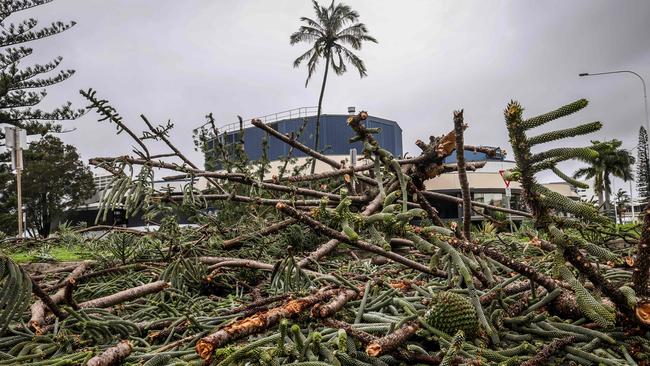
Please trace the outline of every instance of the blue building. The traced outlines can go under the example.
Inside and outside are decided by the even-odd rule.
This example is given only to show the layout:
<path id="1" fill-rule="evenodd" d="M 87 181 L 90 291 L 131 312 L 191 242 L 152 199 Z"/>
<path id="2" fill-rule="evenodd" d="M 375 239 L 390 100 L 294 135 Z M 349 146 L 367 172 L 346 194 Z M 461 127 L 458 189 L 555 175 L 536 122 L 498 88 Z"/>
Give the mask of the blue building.
<path id="1" fill-rule="evenodd" d="M 312 107 L 306 107 L 277 113 L 258 118 L 263 122 L 282 134 L 299 134 L 298 140 L 307 146 L 315 147 L 316 117 L 316 109 Z M 350 143 L 349 139 L 355 134 L 347 124 L 348 114 L 322 114 L 320 118 L 319 150 L 328 155 L 348 155 L 351 148 L 356 148 L 360 152 L 364 149 L 361 142 Z M 380 133 L 374 135 L 379 144 L 397 157 L 402 156 L 402 130 L 397 122 L 374 116 L 368 116 L 364 124 L 370 128 L 380 128 Z M 249 121 L 244 124 L 243 134 L 244 148 L 249 160 L 258 160 L 262 157 L 264 147 L 262 142 L 267 133 L 260 129 L 251 125 Z M 268 136 L 268 160 L 276 160 L 289 154 L 290 146 L 275 138 Z M 226 146 L 234 146 L 239 139 L 240 127 L 238 122 L 220 127 L 220 138 Z M 293 157 L 303 157 L 307 156 L 304 152 L 294 149 L 292 153 Z M 208 142 L 208 148 L 212 150 L 214 141 Z M 304 125 L 303 131 L 299 132 Z"/>

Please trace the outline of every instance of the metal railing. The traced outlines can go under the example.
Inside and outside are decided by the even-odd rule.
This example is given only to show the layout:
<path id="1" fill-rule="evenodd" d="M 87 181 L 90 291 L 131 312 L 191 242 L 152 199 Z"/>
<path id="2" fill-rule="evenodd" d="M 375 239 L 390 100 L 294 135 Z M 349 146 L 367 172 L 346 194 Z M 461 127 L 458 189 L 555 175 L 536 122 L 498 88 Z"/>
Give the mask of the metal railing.
<path id="1" fill-rule="evenodd" d="M 288 119 L 309 117 L 317 114 L 317 106 L 311 107 L 302 107 L 279 112 L 253 118 L 262 120 L 261 121 L 266 124 Z M 218 128 L 220 134 L 226 134 L 240 130 L 240 122 L 228 123 L 230 124 L 223 125 Z M 251 126 L 251 122 L 252 118 L 243 119 L 243 127 L 244 129 Z"/>

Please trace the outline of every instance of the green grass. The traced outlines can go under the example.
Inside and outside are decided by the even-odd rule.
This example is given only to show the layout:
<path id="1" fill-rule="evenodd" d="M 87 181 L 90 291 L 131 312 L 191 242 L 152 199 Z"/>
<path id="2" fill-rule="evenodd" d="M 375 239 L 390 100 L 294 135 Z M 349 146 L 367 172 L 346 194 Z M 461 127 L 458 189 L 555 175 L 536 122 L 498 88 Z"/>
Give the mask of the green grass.
<path id="1" fill-rule="evenodd" d="M 49 253 L 55 261 L 65 262 L 66 261 L 77 261 L 91 258 L 90 257 L 87 252 L 78 247 L 69 248 L 67 247 L 52 247 Z M 31 250 L 10 253 L 9 257 L 17 263 L 26 263 L 39 261 L 36 256 L 34 256 Z"/>

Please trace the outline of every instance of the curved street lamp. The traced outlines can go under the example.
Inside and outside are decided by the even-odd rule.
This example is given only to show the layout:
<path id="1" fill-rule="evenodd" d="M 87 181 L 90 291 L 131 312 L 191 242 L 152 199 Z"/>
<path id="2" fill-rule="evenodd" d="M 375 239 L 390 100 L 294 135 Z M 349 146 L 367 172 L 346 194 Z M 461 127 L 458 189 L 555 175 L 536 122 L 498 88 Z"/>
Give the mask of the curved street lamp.
<path id="1" fill-rule="evenodd" d="M 647 93 L 646 85 L 643 77 L 637 73 L 632 71 L 626 70 L 620 70 L 618 71 L 613 71 L 594 73 L 580 73 L 579 76 L 582 77 L 595 76 L 602 75 L 615 74 L 626 73 L 631 74 L 639 78 L 641 82 L 643 87 L 644 107 L 645 113 L 646 131 L 650 132 L 650 122 L 648 114 L 648 110 Z M 648 148 L 647 149 L 647 153 L 650 158 L 650 144 L 646 144 Z M 634 203 L 632 201 L 632 208 L 634 207 Z M 633 220 L 634 218 L 634 211 L 633 213 Z"/>
<path id="2" fill-rule="evenodd" d="M 643 77 L 637 73 L 632 71 L 626 70 L 622 70 L 618 71 L 614 71 L 594 73 L 580 73 L 579 76 L 582 77 L 593 76 L 613 74 L 626 73 L 632 74 L 639 78 L 642 84 L 643 88 L 644 106 L 645 112 L 646 130 L 650 132 L 650 122 L 648 114 L 648 110 L 647 95 L 646 85 Z M 650 150 L 649 153 L 650 155 Z"/>

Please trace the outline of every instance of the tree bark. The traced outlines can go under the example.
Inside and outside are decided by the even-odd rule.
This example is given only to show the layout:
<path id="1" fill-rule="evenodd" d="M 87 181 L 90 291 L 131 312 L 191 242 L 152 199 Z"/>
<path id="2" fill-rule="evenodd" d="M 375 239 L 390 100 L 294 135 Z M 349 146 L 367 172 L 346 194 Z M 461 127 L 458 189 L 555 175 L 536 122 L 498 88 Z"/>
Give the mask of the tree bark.
<path id="1" fill-rule="evenodd" d="M 47 307 L 41 299 L 31 305 L 31 318 L 28 325 L 38 333 L 41 333 L 41 328 L 45 323 L 45 315 Z M 68 282 L 70 279 L 75 280 L 85 272 L 89 266 L 89 262 L 83 262 L 70 273 L 64 282 Z M 53 304 L 57 304 L 63 301 L 65 297 L 65 288 L 61 288 L 52 296 L 50 298 Z"/>
<path id="2" fill-rule="evenodd" d="M 379 339 L 378 337 L 353 327 L 348 323 L 330 318 L 326 318 L 321 322 L 325 325 L 333 329 L 343 329 L 349 335 L 360 341 L 360 342 L 364 347 Z M 439 365 L 441 361 L 440 356 L 431 356 L 427 354 L 413 352 L 402 348 L 399 348 L 391 352 L 400 359 L 410 362 L 407 364 L 420 364 Z"/>
<path id="3" fill-rule="evenodd" d="M 413 323 L 409 323 L 389 334 L 370 343 L 366 348 L 366 353 L 372 357 L 377 357 L 390 351 L 396 348 L 416 333 L 419 328 L 419 326 Z"/>
<path id="4" fill-rule="evenodd" d="M 169 283 L 165 281 L 157 281 L 151 283 L 125 290 L 100 298 L 91 300 L 78 304 L 80 308 L 105 308 L 142 297 L 147 295 L 161 291 L 169 286 Z"/>
<path id="5" fill-rule="evenodd" d="M 464 154 L 464 140 L 463 131 L 466 126 L 463 119 L 463 110 L 454 112 L 454 118 L 453 116 L 456 145 L 456 152 L 458 171 L 458 175 L 463 201 L 463 235 L 467 240 L 471 240 L 471 200 L 469 184 L 466 172 L 466 166 Z"/>
<path id="6" fill-rule="evenodd" d="M 113 366 L 121 364 L 122 361 L 131 354 L 133 346 L 129 341 L 123 340 L 115 346 L 111 347 L 107 349 L 99 355 L 92 358 L 87 362 L 86 366 Z"/>
<path id="7" fill-rule="evenodd" d="M 641 229 L 641 236 L 638 243 L 637 250 L 637 257 L 634 263 L 634 267 L 632 277 L 633 288 L 638 296 L 650 296 L 650 292 L 648 288 L 648 277 L 650 274 L 650 201 L 646 206 L 644 216 L 643 225 Z"/>
<path id="8" fill-rule="evenodd" d="M 550 343 L 543 346 L 539 352 L 532 358 L 528 360 L 521 364 L 521 366 L 539 366 L 547 364 L 554 353 L 562 349 L 566 346 L 575 342 L 576 338 L 575 336 L 567 336 L 569 337 L 555 339 Z"/>
<path id="9" fill-rule="evenodd" d="M 263 331 L 277 324 L 281 319 L 293 317 L 301 313 L 309 307 L 326 300 L 337 294 L 341 290 L 325 290 L 306 297 L 292 300 L 281 306 L 254 315 L 230 324 L 223 328 L 207 336 L 200 339 L 196 344 L 195 348 L 198 355 L 205 360 L 210 360 L 215 350 L 233 340 Z"/>
<path id="10" fill-rule="evenodd" d="M 355 291 L 351 289 L 347 289 L 340 292 L 328 303 L 321 306 L 316 305 L 312 310 L 312 316 L 323 318 L 331 317 L 333 315 L 350 301 L 355 299 L 359 296 L 359 292 Z"/>
<path id="11" fill-rule="evenodd" d="M 323 97 L 326 84 L 330 61 L 330 55 L 328 51 L 327 51 L 325 70 L 320 93 L 317 112 L 316 125 L 314 151 L 318 152 L 319 147 L 320 125 L 320 120 L 322 104 Z M 314 160 L 311 167 L 311 174 L 314 174 L 316 161 Z"/>
<path id="12" fill-rule="evenodd" d="M 601 209 L 606 209 L 606 206 L 602 206 L 604 205 L 604 199 L 603 195 L 604 191 L 604 187 L 602 173 L 599 173 L 594 179 L 594 189 L 597 191 L 598 205 Z"/>

